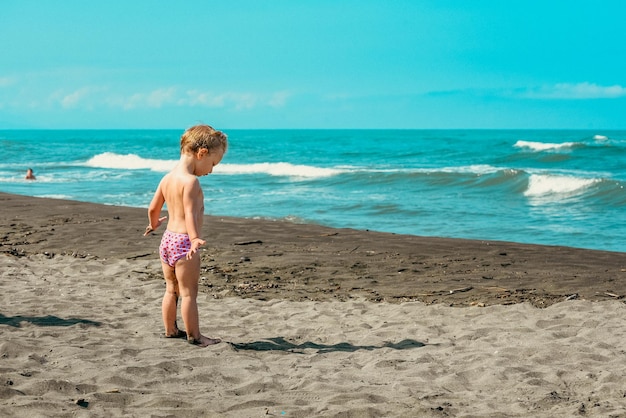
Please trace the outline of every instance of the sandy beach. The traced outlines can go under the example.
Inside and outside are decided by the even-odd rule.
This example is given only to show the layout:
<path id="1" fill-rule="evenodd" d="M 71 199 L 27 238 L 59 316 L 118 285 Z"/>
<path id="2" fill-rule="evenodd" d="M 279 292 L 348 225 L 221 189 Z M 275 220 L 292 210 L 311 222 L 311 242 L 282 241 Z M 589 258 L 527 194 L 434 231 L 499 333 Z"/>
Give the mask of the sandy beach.
<path id="1" fill-rule="evenodd" d="M 162 338 L 161 303 L 164 287 L 157 250 L 162 230 L 142 238 L 147 221 L 146 209 L 0 194 L 0 272 L 3 288 L 0 315 L 1 417 L 316 417 L 626 417 L 626 253 L 513 243 L 410 236 L 269 221 L 206 216 L 199 305 L 202 333 L 224 339 L 219 345 L 200 349 L 181 340 Z"/>

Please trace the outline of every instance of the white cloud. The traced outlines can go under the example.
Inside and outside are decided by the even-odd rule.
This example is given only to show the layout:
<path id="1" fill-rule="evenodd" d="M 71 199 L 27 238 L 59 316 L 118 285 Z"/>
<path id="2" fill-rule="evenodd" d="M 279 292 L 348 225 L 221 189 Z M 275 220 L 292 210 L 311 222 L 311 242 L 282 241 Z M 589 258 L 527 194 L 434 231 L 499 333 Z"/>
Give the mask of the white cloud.
<path id="1" fill-rule="evenodd" d="M 260 100 L 259 96 L 252 93 L 246 93 L 228 92 L 217 94 L 210 92 L 204 92 L 196 90 L 188 90 L 185 97 L 181 98 L 179 101 L 179 105 L 198 106 L 217 108 L 232 107 L 238 110 L 245 109 L 249 109 L 255 107 Z"/>
<path id="2" fill-rule="evenodd" d="M 224 104 L 224 100 L 223 96 L 219 96 L 208 92 L 203 92 L 196 90 L 188 90 L 184 97 L 180 98 L 177 104 L 181 106 L 197 106 L 218 107 L 222 107 Z"/>
<path id="3" fill-rule="evenodd" d="M 255 94 L 249 93 L 228 93 L 227 98 L 234 106 L 236 110 L 250 109 L 256 107 L 258 99 Z"/>
<path id="4" fill-rule="evenodd" d="M 90 110 L 106 107 L 113 109 L 129 110 L 148 109 L 160 109 L 170 107 L 193 107 L 218 108 L 236 110 L 247 110 L 259 107 L 284 107 L 292 94 L 285 91 L 281 91 L 266 93 L 227 91 L 219 92 L 197 89 L 186 89 L 176 86 L 168 86 L 136 91 L 123 91 L 121 87 L 89 85 L 57 87 L 47 93 L 29 86 L 13 96 L 13 101 L 4 100 L 2 106 L 15 108 L 26 107 L 33 109 L 49 109 L 57 107 L 65 110 L 78 109 Z M 0 76 L 0 87 L 15 87 L 14 78 Z"/>
<path id="5" fill-rule="evenodd" d="M 125 98 L 124 97 L 117 99 L 113 98 L 111 102 L 114 106 L 117 102 L 124 110 L 129 110 L 134 109 L 140 106 L 144 102 L 145 98 L 144 94 L 135 93 Z"/>
<path id="6" fill-rule="evenodd" d="M 533 99 L 556 100 L 577 100 L 600 99 L 610 99 L 626 97 L 626 88 L 619 85 L 603 86 L 587 82 L 573 84 L 571 83 L 560 83 L 538 87 L 508 88 L 471 88 L 451 90 L 429 91 L 426 96 L 444 97 L 449 96 L 488 97 L 503 97 L 509 99 Z"/>
<path id="7" fill-rule="evenodd" d="M 268 103 L 269 106 L 279 108 L 277 107 L 282 107 L 286 104 L 288 99 L 291 97 L 291 93 L 290 93 L 286 91 L 280 91 L 282 92 L 277 92 L 270 96 Z"/>
<path id="8" fill-rule="evenodd" d="M 167 105 L 176 104 L 176 90 L 173 86 L 168 88 L 159 88 L 146 93 L 133 93 L 129 95 L 112 94 L 106 97 L 103 101 L 110 106 L 115 108 L 116 107 L 126 110 L 130 110 L 140 108 L 161 108 Z"/>
<path id="9" fill-rule="evenodd" d="M 62 107 L 66 109 L 69 108 L 76 108 L 81 104 L 81 100 L 84 105 L 84 102 L 94 90 L 90 87 L 84 87 L 69 94 L 62 96 L 59 100 Z"/>
<path id="10" fill-rule="evenodd" d="M 120 95 L 112 95 L 104 100 L 110 107 L 117 107 L 127 110 L 142 108 L 161 108 L 167 106 L 186 107 L 234 108 L 238 110 L 255 108 L 259 103 L 269 105 L 274 105 L 270 99 L 263 103 L 261 96 L 251 93 L 226 92 L 217 94 L 208 91 L 190 90 L 183 92 L 174 87 L 168 87 L 166 88 L 159 88 L 146 93 L 134 93 L 126 96 Z M 273 96 L 271 98 L 275 100 Z"/>
<path id="11" fill-rule="evenodd" d="M 163 107 L 165 105 L 174 103 L 176 100 L 175 96 L 176 94 L 176 89 L 172 87 L 166 88 L 157 89 L 149 93 L 146 97 L 145 102 L 148 107 L 159 108 Z"/>
<path id="12" fill-rule="evenodd" d="M 626 97 L 626 88 L 619 85 L 607 86 L 602 86 L 592 83 L 587 82 L 577 83 L 578 84 L 562 83 L 556 84 L 552 86 L 546 86 L 538 89 L 526 91 L 521 97 L 536 99 L 566 99 L 570 100 L 585 99 L 598 99 Z"/>
<path id="13" fill-rule="evenodd" d="M 16 83 L 16 79 L 14 77 L 10 77 L 6 76 L 4 77 L 0 77 L 0 88 L 4 87 L 8 87 Z"/>

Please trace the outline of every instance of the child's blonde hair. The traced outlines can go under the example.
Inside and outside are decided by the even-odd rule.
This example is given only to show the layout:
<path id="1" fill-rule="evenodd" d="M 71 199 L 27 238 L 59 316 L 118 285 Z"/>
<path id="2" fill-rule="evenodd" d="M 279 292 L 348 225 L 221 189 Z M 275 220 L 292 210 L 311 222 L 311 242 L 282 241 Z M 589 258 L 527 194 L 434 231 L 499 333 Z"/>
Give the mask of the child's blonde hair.
<path id="1" fill-rule="evenodd" d="M 203 148 L 207 149 L 210 152 L 215 149 L 221 149 L 225 154 L 227 147 L 227 136 L 222 132 L 215 129 L 208 125 L 196 125 L 186 130 L 181 137 L 180 146 L 181 152 L 189 152 L 194 153 Z"/>

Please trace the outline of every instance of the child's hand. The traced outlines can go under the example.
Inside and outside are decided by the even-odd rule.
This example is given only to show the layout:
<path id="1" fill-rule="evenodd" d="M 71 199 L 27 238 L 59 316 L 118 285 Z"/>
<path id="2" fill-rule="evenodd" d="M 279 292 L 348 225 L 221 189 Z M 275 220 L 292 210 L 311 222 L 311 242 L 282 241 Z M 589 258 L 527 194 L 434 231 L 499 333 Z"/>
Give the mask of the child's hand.
<path id="1" fill-rule="evenodd" d="M 206 241 L 199 238 L 195 238 L 192 240 L 192 244 L 190 249 L 186 256 L 186 260 L 190 260 L 200 247 L 206 244 Z"/>
<path id="2" fill-rule="evenodd" d="M 156 230 L 167 218 L 167 216 L 165 216 L 160 218 L 159 218 L 156 225 L 155 224 L 154 228 L 150 225 L 147 226 L 143 236 L 147 236 L 150 233 Z"/>

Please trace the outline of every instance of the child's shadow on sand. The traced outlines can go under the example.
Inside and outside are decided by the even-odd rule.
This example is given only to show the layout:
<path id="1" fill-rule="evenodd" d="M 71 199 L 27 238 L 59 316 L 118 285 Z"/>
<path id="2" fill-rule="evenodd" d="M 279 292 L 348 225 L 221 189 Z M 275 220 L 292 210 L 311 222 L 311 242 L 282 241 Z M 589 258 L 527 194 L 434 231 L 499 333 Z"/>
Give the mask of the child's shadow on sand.
<path id="1" fill-rule="evenodd" d="M 17 315 L 19 316 L 8 317 L 0 313 L 0 324 L 3 324 L 15 327 L 20 327 L 23 321 L 29 322 L 34 325 L 43 326 L 71 326 L 77 324 L 82 324 L 94 326 L 101 326 L 100 322 L 77 318 L 71 318 L 65 319 L 50 315 L 38 317 L 24 316 Z"/>
<path id="2" fill-rule="evenodd" d="M 236 350 L 269 351 L 279 351 L 299 353 L 306 349 L 312 349 L 317 350 L 317 353 L 340 352 L 354 352 L 360 350 L 365 350 L 369 351 L 384 348 L 392 348 L 397 350 L 401 350 L 424 347 L 427 344 L 411 339 L 406 339 L 397 343 L 387 342 L 380 346 L 372 345 L 355 345 L 348 343 L 341 343 L 330 345 L 310 342 L 306 342 L 299 344 L 295 344 L 285 340 L 283 337 L 274 337 L 266 340 L 247 343 L 238 343 L 228 342 Z"/>

